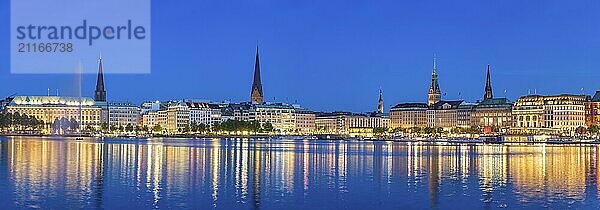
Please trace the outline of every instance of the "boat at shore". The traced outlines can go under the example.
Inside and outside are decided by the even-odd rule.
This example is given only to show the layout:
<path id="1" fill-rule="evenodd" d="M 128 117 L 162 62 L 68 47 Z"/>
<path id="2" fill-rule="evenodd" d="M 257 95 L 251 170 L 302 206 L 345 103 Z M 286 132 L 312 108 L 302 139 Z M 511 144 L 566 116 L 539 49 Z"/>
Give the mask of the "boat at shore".
<path id="1" fill-rule="evenodd" d="M 484 136 L 480 137 L 480 139 L 483 143 L 499 144 L 504 143 L 505 143 L 505 139 L 504 136 Z"/>
<path id="2" fill-rule="evenodd" d="M 598 140 L 592 139 L 586 139 L 568 138 L 552 138 L 547 140 L 546 139 L 546 143 L 553 144 L 569 144 L 594 143 L 599 143 Z"/>
<path id="3" fill-rule="evenodd" d="M 485 142 L 481 139 L 448 139 L 447 142 L 452 143 L 482 143 Z"/>
<path id="4" fill-rule="evenodd" d="M 545 144 L 546 143 L 553 144 L 569 144 L 576 143 L 573 139 L 559 138 L 553 138 L 555 139 L 550 139 L 546 140 Z"/>

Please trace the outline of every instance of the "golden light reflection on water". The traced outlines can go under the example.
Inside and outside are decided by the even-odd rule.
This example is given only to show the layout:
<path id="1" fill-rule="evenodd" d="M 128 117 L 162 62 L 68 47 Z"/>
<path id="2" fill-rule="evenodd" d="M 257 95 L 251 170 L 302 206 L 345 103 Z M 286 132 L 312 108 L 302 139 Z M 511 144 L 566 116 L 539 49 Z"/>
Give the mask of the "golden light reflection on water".
<path id="1" fill-rule="evenodd" d="M 247 207 L 258 207 L 265 202 L 273 202 L 274 197 L 280 199 L 296 197 L 307 199 L 318 190 L 336 192 L 339 199 L 347 202 L 353 192 L 364 190 L 370 192 L 390 194 L 399 191 L 418 196 L 420 192 L 433 209 L 448 196 L 478 193 L 482 204 L 496 199 L 493 192 L 505 189 L 516 196 L 519 202 L 533 202 L 540 199 L 556 200 L 567 199 L 582 201 L 592 192 L 598 197 L 598 146 L 501 145 L 464 145 L 376 142 L 280 141 L 237 139 L 222 140 L 218 139 L 195 140 L 190 143 L 185 141 L 153 140 L 146 142 L 129 142 L 125 140 L 112 142 L 78 141 L 15 137 L 0 141 L 2 155 L 7 157 L 0 167 L 7 166 L 10 183 L 14 189 L 15 206 L 38 207 L 46 195 L 63 195 L 71 203 L 57 204 L 72 207 L 84 207 L 88 205 L 120 207 L 121 204 L 107 204 L 111 196 L 129 196 L 150 202 L 138 204 L 156 208 L 168 201 L 169 205 L 182 206 L 194 203 L 194 199 L 209 201 L 211 207 L 232 207 L 228 200 Z M 476 180 L 477 186 L 469 192 L 446 187 L 446 183 L 455 182 L 462 188 L 469 188 L 469 180 Z M 180 198 L 175 202 L 168 200 L 174 197 Z"/>
<path id="2" fill-rule="evenodd" d="M 551 196 L 558 195 L 564 196 L 572 199 L 581 200 L 585 198 L 586 186 L 586 176 L 592 168 L 592 161 L 596 161 L 594 154 L 595 149 L 591 147 L 568 147 L 546 146 L 538 147 L 513 147 L 509 148 L 510 152 L 522 154 L 508 159 L 508 170 L 512 177 L 511 181 L 519 191 L 526 195 L 525 200 Z"/>

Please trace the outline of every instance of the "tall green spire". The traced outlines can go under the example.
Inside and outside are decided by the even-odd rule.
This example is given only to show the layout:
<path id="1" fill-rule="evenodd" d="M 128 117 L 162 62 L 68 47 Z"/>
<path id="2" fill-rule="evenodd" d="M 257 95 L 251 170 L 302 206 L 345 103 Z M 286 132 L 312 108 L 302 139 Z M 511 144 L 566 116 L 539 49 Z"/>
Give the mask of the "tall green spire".
<path id="1" fill-rule="evenodd" d="M 438 81 L 437 66 L 437 57 L 435 53 L 434 55 L 433 62 L 433 66 L 431 78 L 430 88 L 428 92 L 428 105 L 431 105 L 441 100 L 441 92 Z"/>

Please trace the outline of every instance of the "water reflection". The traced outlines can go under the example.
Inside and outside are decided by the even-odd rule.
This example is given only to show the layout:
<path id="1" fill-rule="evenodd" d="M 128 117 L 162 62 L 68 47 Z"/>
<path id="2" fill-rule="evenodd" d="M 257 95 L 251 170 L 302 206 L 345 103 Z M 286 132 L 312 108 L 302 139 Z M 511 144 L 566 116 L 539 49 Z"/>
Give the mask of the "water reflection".
<path id="1" fill-rule="evenodd" d="M 292 207 L 298 209 L 362 209 L 375 207 L 392 208 L 497 208 L 510 207 L 597 208 L 598 204 L 598 146 L 500 145 L 466 145 L 380 142 L 267 140 L 230 139 L 176 140 L 139 140 L 72 141 L 46 138 L 12 137 L 0 140 L 0 191 L 2 195 L 0 203 L 3 207 L 68 209 L 75 208 L 193 208 L 197 209 L 214 208 L 276 209 Z"/>

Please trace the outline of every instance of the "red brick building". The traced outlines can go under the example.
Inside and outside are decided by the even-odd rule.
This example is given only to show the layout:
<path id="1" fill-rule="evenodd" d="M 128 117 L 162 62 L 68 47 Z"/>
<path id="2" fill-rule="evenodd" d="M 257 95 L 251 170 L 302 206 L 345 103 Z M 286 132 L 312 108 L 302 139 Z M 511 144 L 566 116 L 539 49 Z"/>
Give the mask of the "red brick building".
<path id="1" fill-rule="evenodd" d="M 589 101 L 585 102 L 585 110 L 586 124 L 588 127 L 594 125 L 600 125 L 600 90 L 596 91 L 595 95 Z"/>

